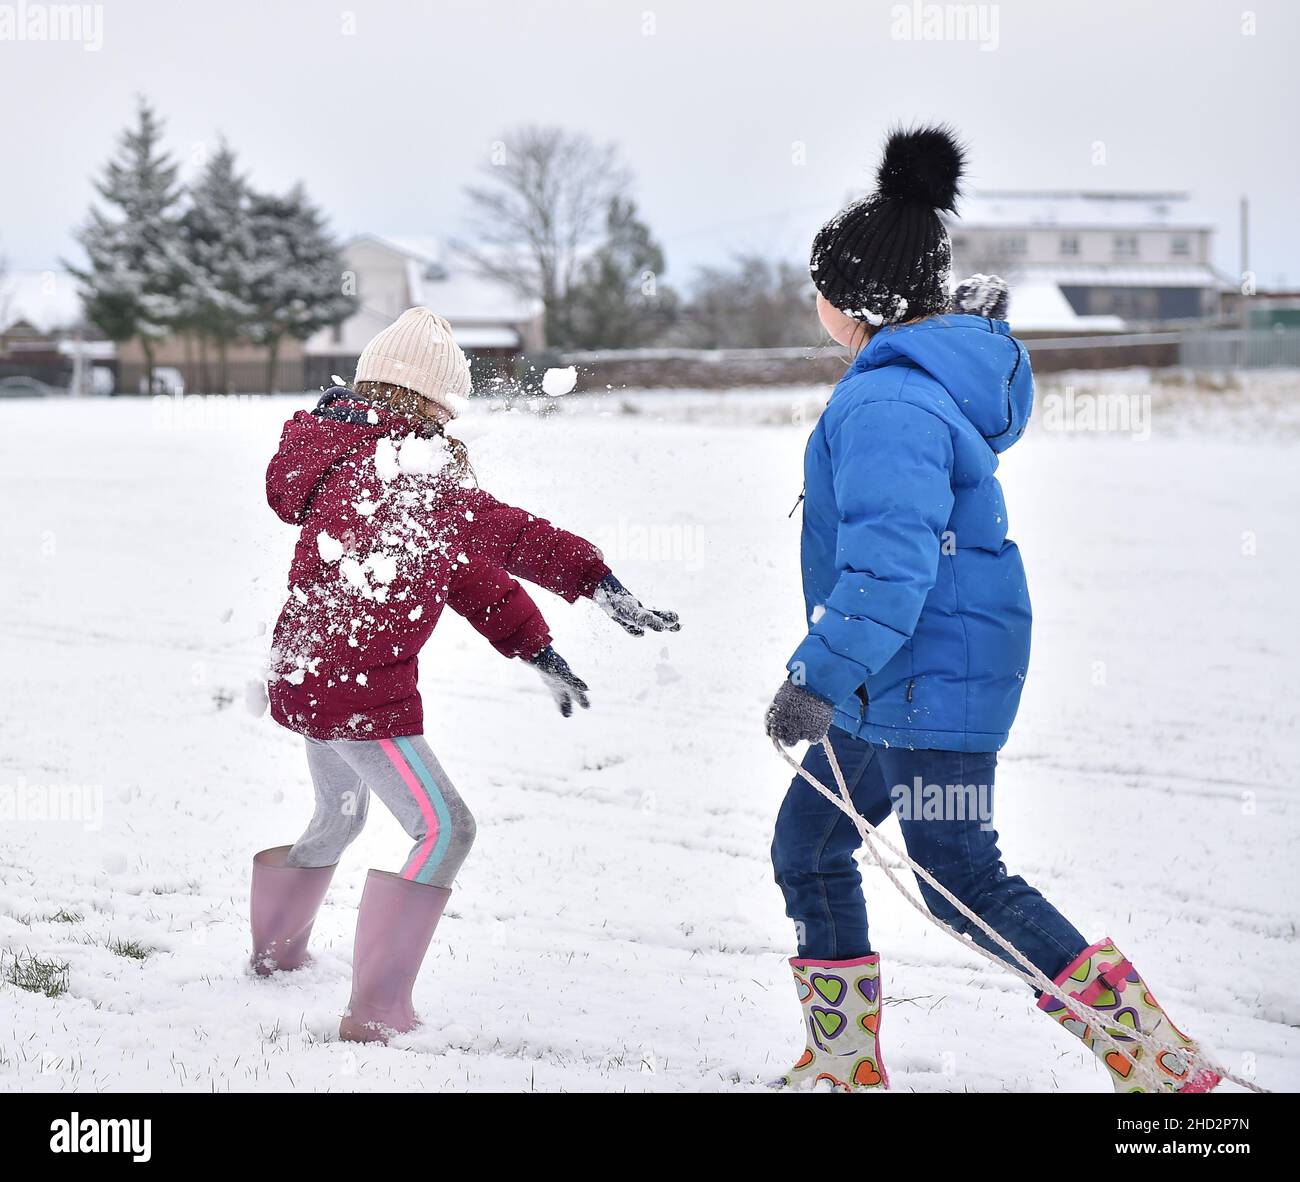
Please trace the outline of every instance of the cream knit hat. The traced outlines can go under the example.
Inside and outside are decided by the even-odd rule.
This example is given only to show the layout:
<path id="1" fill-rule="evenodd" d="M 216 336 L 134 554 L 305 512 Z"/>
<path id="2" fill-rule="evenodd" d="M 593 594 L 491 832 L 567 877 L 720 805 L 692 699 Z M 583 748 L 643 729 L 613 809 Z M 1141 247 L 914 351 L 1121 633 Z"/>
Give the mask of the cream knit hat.
<path id="1" fill-rule="evenodd" d="M 454 418 L 457 413 L 456 399 L 468 397 L 471 389 L 470 369 L 466 357 L 454 339 L 448 322 L 425 307 L 413 307 L 404 312 L 394 322 L 371 339 L 359 356 L 354 381 L 373 381 L 408 388 L 439 404 Z"/>

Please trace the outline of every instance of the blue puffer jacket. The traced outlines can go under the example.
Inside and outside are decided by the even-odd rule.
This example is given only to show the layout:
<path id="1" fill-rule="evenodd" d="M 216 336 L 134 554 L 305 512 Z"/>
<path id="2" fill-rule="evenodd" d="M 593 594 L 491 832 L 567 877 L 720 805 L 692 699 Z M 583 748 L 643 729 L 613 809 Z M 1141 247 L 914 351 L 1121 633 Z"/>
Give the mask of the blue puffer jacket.
<path id="1" fill-rule="evenodd" d="M 999 453 L 1021 437 L 1032 408 L 1033 382 L 1028 355 L 1004 322 L 968 315 L 948 315 L 878 331 L 838 384 L 806 447 L 802 542 L 803 587 L 811 630 L 787 666 L 797 681 L 836 705 L 835 724 L 872 744 L 972 752 L 997 750 L 1005 743 L 1018 706 L 1029 657 L 1031 614 L 1025 574 L 1017 548 L 1007 537 L 1007 515 L 996 471 Z"/>

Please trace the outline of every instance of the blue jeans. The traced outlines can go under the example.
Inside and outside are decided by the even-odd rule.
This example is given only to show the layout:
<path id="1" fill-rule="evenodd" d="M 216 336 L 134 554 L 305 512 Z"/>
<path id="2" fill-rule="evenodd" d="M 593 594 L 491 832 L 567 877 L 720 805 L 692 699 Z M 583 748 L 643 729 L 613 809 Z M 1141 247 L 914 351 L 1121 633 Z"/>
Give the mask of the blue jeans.
<path id="1" fill-rule="evenodd" d="M 992 826 L 992 791 L 997 754 L 875 747 L 833 727 L 829 737 L 857 812 L 876 826 L 896 811 L 908 853 L 973 912 L 1052 979 L 1089 946 L 1087 940 L 1033 887 L 1005 870 Z M 854 856 L 861 840 L 853 822 L 796 775 L 779 812 L 772 849 L 775 877 L 785 896 L 787 914 L 796 924 L 799 956 L 818 961 L 851 959 L 872 953 L 859 871 Z M 1004 960 L 1009 957 L 919 877 L 921 895 L 932 913 Z M 833 792 L 836 785 L 822 746 L 809 748 L 802 766 Z"/>

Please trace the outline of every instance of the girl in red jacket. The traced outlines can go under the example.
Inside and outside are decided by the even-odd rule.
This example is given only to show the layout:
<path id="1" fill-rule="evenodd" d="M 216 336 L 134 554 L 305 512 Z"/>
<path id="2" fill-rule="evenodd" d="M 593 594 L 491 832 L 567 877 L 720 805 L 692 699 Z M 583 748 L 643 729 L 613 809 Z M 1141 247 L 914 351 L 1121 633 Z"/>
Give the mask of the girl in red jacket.
<path id="1" fill-rule="evenodd" d="M 289 575 L 290 594 L 275 628 L 268 687 L 274 720 L 304 736 L 316 798 L 315 816 L 296 844 L 262 851 L 254 857 L 252 889 L 253 966 L 260 975 L 303 964 L 312 924 L 340 856 L 364 825 L 370 790 L 392 811 L 415 843 L 400 873 L 370 870 L 360 906 L 355 939 L 352 998 L 339 1030 L 343 1040 L 372 1041 L 415 1028 L 410 991 L 453 883 L 474 839 L 474 819 L 423 738 L 417 660 L 445 605 L 464 617 L 505 656 L 522 658 L 538 670 L 565 716 L 588 704 L 587 687 L 552 648 L 546 623 L 515 575 L 571 601 L 590 596 L 630 634 L 679 629 L 675 613 L 647 610 L 614 578 L 595 546 L 477 488 L 463 446 L 442 433 L 470 388 L 469 367 L 446 322 L 425 308 L 412 308 L 370 342 L 359 359 L 354 388 L 333 387 L 312 412 L 299 411 L 288 421 L 267 473 L 267 501 L 284 521 L 302 527 Z"/>

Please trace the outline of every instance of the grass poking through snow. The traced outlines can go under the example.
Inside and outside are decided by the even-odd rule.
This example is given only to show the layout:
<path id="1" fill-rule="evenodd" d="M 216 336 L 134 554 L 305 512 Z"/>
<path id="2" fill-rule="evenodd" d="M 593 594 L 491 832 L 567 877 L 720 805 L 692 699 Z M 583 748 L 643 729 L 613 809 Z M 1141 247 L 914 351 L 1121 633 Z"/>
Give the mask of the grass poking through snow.
<path id="1" fill-rule="evenodd" d="M 67 962 L 46 959 L 26 953 L 16 953 L 0 962 L 0 970 L 5 981 L 26 991 L 43 994 L 53 999 L 68 991 L 70 966 Z"/>

